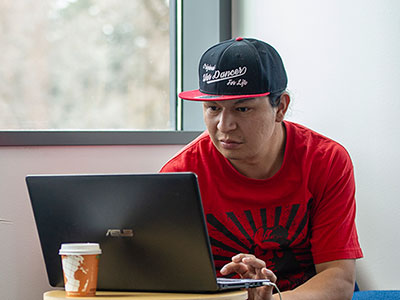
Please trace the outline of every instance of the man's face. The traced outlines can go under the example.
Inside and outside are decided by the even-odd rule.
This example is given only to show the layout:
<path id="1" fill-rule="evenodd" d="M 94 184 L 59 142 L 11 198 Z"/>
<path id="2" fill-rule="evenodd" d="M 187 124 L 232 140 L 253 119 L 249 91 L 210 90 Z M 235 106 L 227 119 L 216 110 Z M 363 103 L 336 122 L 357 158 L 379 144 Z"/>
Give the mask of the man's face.
<path id="1" fill-rule="evenodd" d="M 213 143 L 220 153 L 233 163 L 237 160 L 249 163 L 257 162 L 268 156 L 268 152 L 275 140 L 274 136 L 276 128 L 279 124 L 276 120 L 277 108 L 273 108 L 269 102 L 268 97 L 260 97 L 247 99 L 203 102 L 203 110 L 204 120 Z"/>

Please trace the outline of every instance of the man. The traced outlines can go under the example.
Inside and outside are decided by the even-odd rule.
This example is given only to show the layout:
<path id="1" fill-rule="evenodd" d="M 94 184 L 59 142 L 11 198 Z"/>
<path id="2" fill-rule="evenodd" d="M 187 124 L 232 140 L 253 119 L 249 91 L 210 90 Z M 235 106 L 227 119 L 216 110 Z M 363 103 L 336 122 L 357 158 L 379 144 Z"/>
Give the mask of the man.
<path id="1" fill-rule="evenodd" d="M 182 92 L 179 96 L 184 99 L 203 102 L 203 112 L 207 130 L 176 155 L 162 168 L 161 172 L 191 171 L 197 174 L 210 238 L 218 275 L 226 276 L 233 274 L 248 278 L 267 278 L 276 283 L 283 292 L 283 299 L 305 299 L 309 300 L 352 299 L 355 279 L 355 259 L 362 257 L 355 225 L 355 187 L 352 164 L 349 155 L 341 145 L 303 126 L 283 120 L 290 102 L 290 95 L 286 92 L 287 78 L 281 58 L 274 48 L 264 42 L 254 39 L 237 38 L 217 44 L 206 51 L 201 58 L 199 66 L 199 90 Z M 277 299 L 269 286 L 249 290 L 249 299 Z"/>

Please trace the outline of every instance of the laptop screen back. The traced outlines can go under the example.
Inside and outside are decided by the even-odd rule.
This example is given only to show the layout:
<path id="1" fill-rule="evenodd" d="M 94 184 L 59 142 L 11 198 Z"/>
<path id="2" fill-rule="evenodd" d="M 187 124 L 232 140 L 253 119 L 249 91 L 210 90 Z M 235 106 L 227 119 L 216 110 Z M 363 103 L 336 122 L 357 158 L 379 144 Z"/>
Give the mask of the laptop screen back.
<path id="1" fill-rule="evenodd" d="M 27 176 L 26 180 L 46 267 L 50 285 L 56 287 L 64 286 L 60 255 L 58 251 L 62 243 L 83 242 L 99 243 L 102 251 L 99 263 L 98 290 L 185 291 L 216 291 L 215 272 L 196 176 L 191 173 L 165 173 L 163 174 L 116 174 L 94 175 L 35 175 Z"/>

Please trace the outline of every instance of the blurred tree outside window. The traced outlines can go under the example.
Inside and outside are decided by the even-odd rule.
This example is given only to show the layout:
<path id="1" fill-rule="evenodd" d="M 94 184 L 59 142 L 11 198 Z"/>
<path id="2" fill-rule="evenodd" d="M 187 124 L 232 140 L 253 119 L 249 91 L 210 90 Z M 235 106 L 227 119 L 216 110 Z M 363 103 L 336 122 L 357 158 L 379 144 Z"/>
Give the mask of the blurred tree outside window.
<path id="1" fill-rule="evenodd" d="M 169 0 L 2 0 L 0 4 L 0 130 L 17 129 L 134 129 L 142 130 L 155 129 L 173 129 L 173 123 L 170 119 L 169 80 L 170 59 L 169 20 Z"/>

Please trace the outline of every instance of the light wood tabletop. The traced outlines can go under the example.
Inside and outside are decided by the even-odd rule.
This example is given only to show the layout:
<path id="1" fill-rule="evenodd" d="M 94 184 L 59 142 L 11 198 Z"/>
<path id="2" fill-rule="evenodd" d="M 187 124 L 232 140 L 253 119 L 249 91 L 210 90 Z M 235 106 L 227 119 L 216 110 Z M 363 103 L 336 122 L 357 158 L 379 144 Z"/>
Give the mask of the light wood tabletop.
<path id="1" fill-rule="evenodd" d="M 47 300 L 74 299 L 88 300 L 93 299 L 100 300 L 147 300 L 151 299 L 158 300 L 190 300 L 194 299 L 211 300 L 243 300 L 247 299 L 247 290 L 239 290 L 214 293 L 201 294 L 199 293 L 159 293 L 137 292 L 121 292 L 101 291 L 97 291 L 95 297 L 67 297 L 65 291 L 61 290 L 52 290 L 44 293 L 43 300 Z"/>

